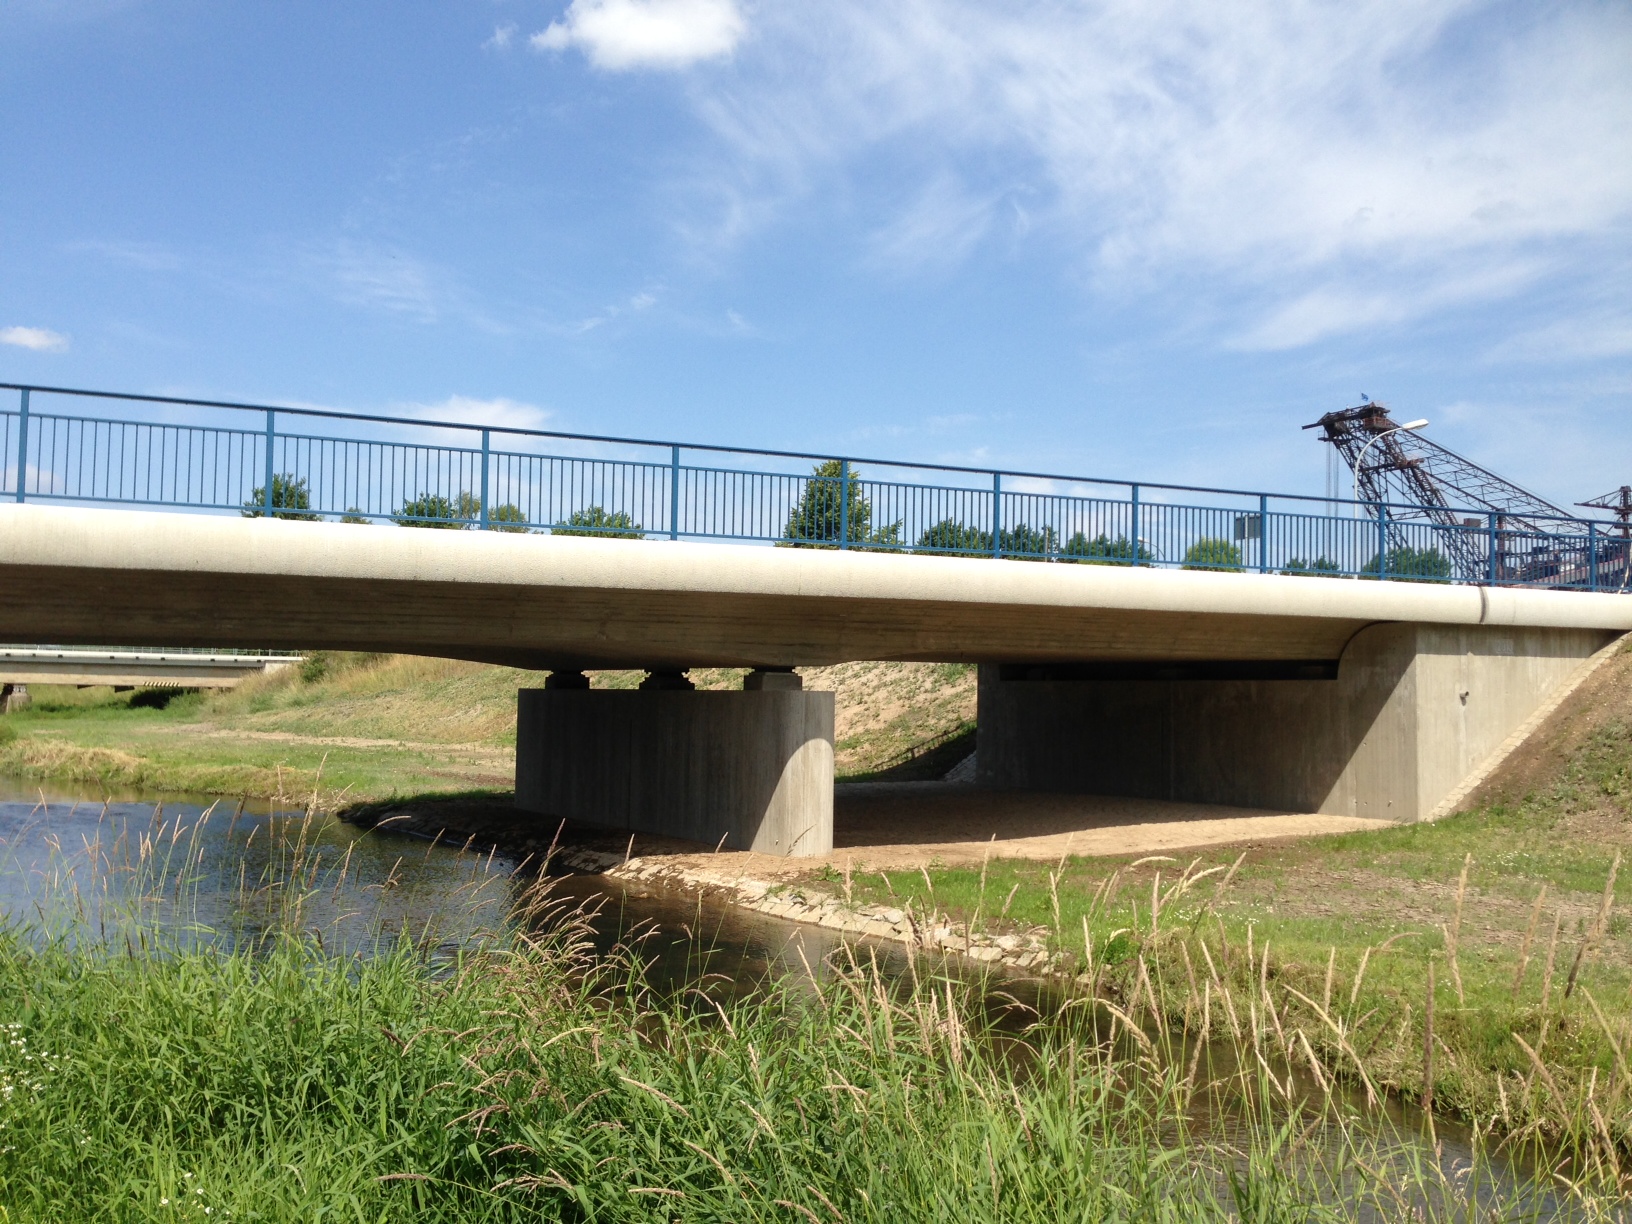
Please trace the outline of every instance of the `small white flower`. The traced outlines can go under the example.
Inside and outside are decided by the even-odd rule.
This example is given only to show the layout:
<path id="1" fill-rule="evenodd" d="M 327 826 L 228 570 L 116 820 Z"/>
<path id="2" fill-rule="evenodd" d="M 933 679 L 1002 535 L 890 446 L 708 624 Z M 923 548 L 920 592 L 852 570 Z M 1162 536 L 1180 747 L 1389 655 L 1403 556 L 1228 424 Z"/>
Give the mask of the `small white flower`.
<path id="1" fill-rule="evenodd" d="M 169 1205 L 170 1200 L 166 1197 L 161 1197 L 160 1204 L 161 1206 L 165 1206 Z"/>

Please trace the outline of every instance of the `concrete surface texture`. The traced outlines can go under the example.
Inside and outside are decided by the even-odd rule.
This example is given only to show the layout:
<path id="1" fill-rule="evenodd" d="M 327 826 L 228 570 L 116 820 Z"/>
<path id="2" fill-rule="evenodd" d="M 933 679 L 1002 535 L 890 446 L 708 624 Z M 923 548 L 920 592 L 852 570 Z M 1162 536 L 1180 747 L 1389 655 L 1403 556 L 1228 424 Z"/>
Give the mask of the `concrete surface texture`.
<path id="1" fill-rule="evenodd" d="M 508 663 L 533 668 L 819 665 L 857 659 L 969 662 L 1117 660 L 1337 660 L 1355 634 L 1374 622 L 1632 630 L 1632 597 L 1541 591 L 782 548 L 451 531 L 9 504 L 0 506 L 0 640 L 378 650 Z"/>
<path id="2" fill-rule="evenodd" d="M 1586 629 L 1392 624 L 1372 626 L 1357 634 L 1342 653 L 1335 679 L 1217 680 L 1007 680 L 995 665 L 980 669 L 978 775 L 981 785 L 1225 804 L 1404 822 L 1426 818 L 1547 702 L 1569 686 L 1617 635 Z"/>
<path id="3" fill-rule="evenodd" d="M 516 758 L 516 806 L 551 819 L 565 819 L 611 830 L 660 834 L 708 845 L 781 856 L 805 857 L 829 853 L 833 842 L 833 693 L 768 688 L 751 691 L 528 689 L 519 693 Z"/>

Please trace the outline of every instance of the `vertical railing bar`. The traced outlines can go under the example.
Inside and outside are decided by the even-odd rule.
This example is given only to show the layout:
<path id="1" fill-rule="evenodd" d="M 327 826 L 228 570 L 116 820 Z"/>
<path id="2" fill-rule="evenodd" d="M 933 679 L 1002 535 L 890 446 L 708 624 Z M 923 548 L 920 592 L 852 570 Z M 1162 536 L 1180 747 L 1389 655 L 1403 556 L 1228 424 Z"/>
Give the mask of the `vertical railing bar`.
<path id="1" fill-rule="evenodd" d="M 264 516 L 269 519 L 273 518 L 274 496 L 274 460 L 273 449 L 275 434 L 275 412 L 269 408 L 266 413 L 266 436 L 264 466 L 265 486 L 263 492 Z"/>
<path id="2" fill-rule="evenodd" d="M 1267 495 L 1260 495 L 1259 502 L 1259 563 L 1258 567 L 1260 574 L 1267 573 L 1268 569 L 1267 557 L 1268 539 L 1268 518 Z"/>
<path id="3" fill-rule="evenodd" d="M 849 489 L 850 485 L 849 460 L 840 460 L 840 534 L 839 549 L 847 549 L 849 536 Z"/>
<path id="4" fill-rule="evenodd" d="M 1138 483 L 1130 485 L 1131 495 L 1130 525 L 1131 539 L 1130 563 L 1136 566 L 1140 563 L 1141 521 L 1140 487 Z"/>
<path id="5" fill-rule="evenodd" d="M 1498 550 L 1497 515 L 1491 511 L 1487 516 L 1488 562 L 1488 583 L 1493 586 L 1497 584 L 1499 571 Z"/>
<path id="6" fill-rule="evenodd" d="M 480 513 L 480 530 L 488 530 L 490 521 L 489 501 L 490 429 L 483 428 L 481 435 Z"/>
<path id="7" fill-rule="evenodd" d="M 993 508 L 991 550 L 994 558 L 1000 558 L 1002 554 L 1001 525 L 1002 521 L 1002 496 L 1001 473 L 993 471 Z"/>
<path id="8" fill-rule="evenodd" d="M 15 500 L 18 504 L 25 502 L 25 485 L 30 396 L 30 389 L 24 388 L 20 393 L 19 423 L 18 430 L 18 451 L 16 465 L 16 477 Z"/>

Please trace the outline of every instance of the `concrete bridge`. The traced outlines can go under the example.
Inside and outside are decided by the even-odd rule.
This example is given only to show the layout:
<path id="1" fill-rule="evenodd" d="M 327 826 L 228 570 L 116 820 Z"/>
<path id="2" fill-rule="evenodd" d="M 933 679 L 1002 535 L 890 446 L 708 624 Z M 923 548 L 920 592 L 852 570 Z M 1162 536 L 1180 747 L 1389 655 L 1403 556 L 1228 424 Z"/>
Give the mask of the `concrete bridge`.
<path id="1" fill-rule="evenodd" d="M 0 639 L 110 644 L 251 642 L 271 648 L 401 651 L 549 670 L 545 687 L 519 695 L 517 802 L 545 814 L 781 854 L 825 854 L 832 840 L 832 694 L 802 691 L 793 667 L 859 659 L 980 663 L 979 780 L 988 786 L 1081 791 L 1416 820 L 1434 817 L 1632 627 L 1632 597 L 1584 592 L 945 557 L 891 553 L 529 534 L 437 532 L 338 523 L 0 504 Z M 741 693 L 693 692 L 683 672 L 698 665 L 752 668 Z M 583 668 L 638 667 L 650 672 L 639 692 L 589 691 Z"/>
<path id="2" fill-rule="evenodd" d="M 171 650 L 136 650 L 57 645 L 39 646 L 0 645 L 0 714 L 28 705 L 28 684 L 56 684 L 83 687 L 105 685 L 120 689 L 156 687 L 161 688 L 231 688 L 252 675 L 260 675 L 302 662 L 299 655 L 287 653 L 276 655 L 248 652 L 215 652 L 198 648 Z"/>

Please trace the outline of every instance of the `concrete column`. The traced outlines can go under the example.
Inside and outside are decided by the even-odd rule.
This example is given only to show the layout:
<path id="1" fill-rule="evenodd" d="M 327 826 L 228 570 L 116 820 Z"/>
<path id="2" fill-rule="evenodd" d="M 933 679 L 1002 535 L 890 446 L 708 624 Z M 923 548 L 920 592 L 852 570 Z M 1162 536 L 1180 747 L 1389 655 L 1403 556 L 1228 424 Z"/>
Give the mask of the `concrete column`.
<path id="1" fill-rule="evenodd" d="M 642 832 L 776 855 L 808 856 L 829 853 L 833 838 L 833 693 L 774 687 L 740 691 L 696 691 L 667 680 L 635 690 L 598 690 L 551 685 L 518 693 L 516 803 L 521 809 L 623 832 Z"/>
<path id="2" fill-rule="evenodd" d="M 5 683 L 0 685 L 0 714 L 10 713 L 25 708 L 31 704 L 31 698 L 26 684 Z"/>
<path id="3" fill-rule="evenodd" d="M 1383 624 L 1358 632 L 1335 663 L 1114 665 L 1037 668 L 982 665 L 979 684 L 977 777 L 985 786 L 1120 795 L 1413 821 L 1427 818 L 1547 700 L 1559 692 L 1614 635 L 1604 631 Z"/>

